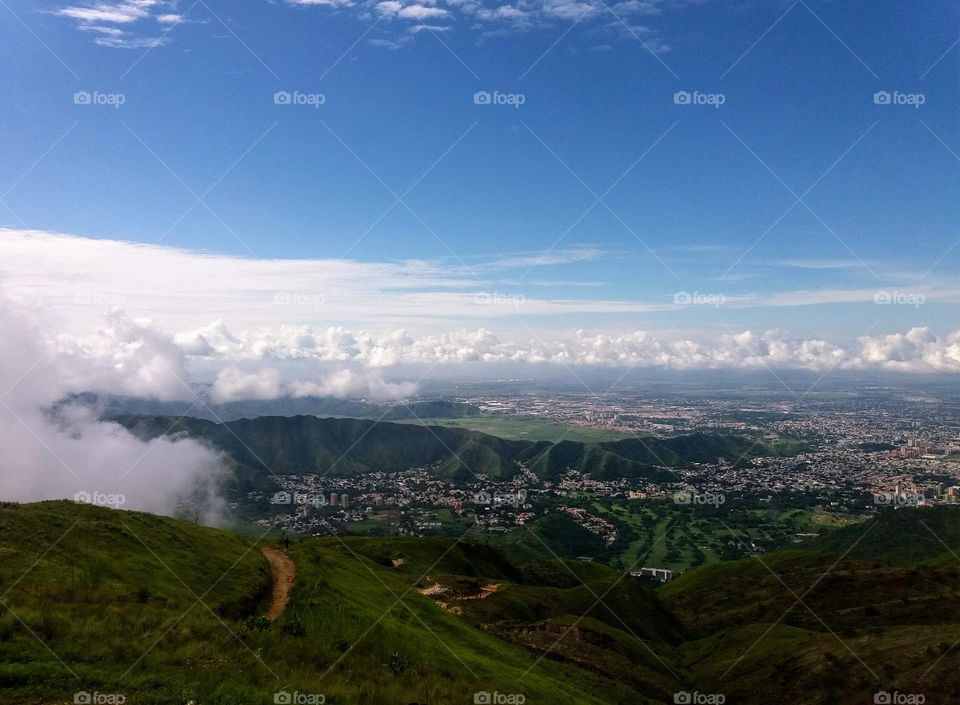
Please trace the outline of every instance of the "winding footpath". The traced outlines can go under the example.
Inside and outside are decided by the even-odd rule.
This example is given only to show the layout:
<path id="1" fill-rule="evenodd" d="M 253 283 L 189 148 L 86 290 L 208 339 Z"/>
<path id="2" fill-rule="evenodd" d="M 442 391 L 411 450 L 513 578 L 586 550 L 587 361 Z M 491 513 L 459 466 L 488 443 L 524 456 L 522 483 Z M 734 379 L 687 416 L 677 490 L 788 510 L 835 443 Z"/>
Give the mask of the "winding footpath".
<path id="1" fill-rule="evenodd" d="M 260 550 L 269 563 L 273 584 L 270 604 L 266 614 L 267 619 L 273 621 L 281 616 L 290 600 L 292 589 L 295 583 L 296 565 L 292 559 L 282 550 L 265 546 Z"/>

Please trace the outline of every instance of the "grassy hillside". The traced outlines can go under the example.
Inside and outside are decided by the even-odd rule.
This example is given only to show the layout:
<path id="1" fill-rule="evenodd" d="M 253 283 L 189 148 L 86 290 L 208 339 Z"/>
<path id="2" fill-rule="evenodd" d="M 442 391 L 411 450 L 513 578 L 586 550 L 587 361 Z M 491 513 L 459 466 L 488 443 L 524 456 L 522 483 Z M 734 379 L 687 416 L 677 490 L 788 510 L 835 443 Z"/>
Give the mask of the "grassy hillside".
<path id="1" fill-rule="evenodd" d="M 870 702 L 877 691 L 926 694 L 926 702 L 956 702 L 960 694 L 960 654 L 954 646 L 960 639 L 960 567 L 960 538 L 955 507 L 889 511 L 870 521 L 836 531 L 806 548 L 772 553 L 745 560 L 715 564 L 690 571 L 657 591 L 667 607 L 683 621 L 694 639 L 681 647 L 678 661 L 688 669 L 701 692 L 726 692 L 728 700 L 758 702 L 765 698 L 797 703 Z"/>
<path id="2" fill-rule="evenodd" d="M 363 419 L 272 416 L 232 421 L 222 424 L 195 418 L 154 416 L 120 416 L 115 419 L 143 438 L 180 433 L 206 440 L 229 455 L 241 467 L 240 479 L 253 482 L 257 473 L 271 471 L 278 474 L 328 473 L 333 476 L 347 476 L 364 472 L 435 465 L 441 477 L 467 479 L 482 473 L 495 477 L 508 477 L 517 471 L 517 463 L 525 463 L 541 477 L 552 478 L 572 467 L 601 478 L 642 477 L 669 481 L 674 475 L 668 468 L 724 459 L 732 461 L 777 450 L 740 435 L 696 433 L 669 438 L 643 437 L 596 443 L 509 440 L 461 428 L 378 422 Z"/>
<path id="3" fill-rule="evenodd" d="M 881 521 L 853 525 L 823 537 L 816 542 L 815 547 L 838 553 L 846 552 L 849 557 L 868 559 L 877 559 L 896 564 L 911 564 L 939 557 L 960 545 L 960 513 L 947 507 L 917 512 L 901 509 L 884 511 Z"/>
<path id="4" fill-rule="evenodd" d="M 517 562 L 495 547 L 445 539 L 326 537 L 295 541 L 287 551 L 297 566 L 292 600 L 276 623 L 263 618 L 271 587 L 270 571 L 255 539 L 165 518 L 61 502 L 0 506 L 0 702 L 34 705 L 72 702 L 76 692 L 121 693 L 132 703 L 270 703 L 277 691 L 325 695 L 327 703 L 470 703 L 476 692 L 522 693 L 528 703 L 671 703 L 678 692 L 723 693 L 729 703 L 868 703 L 880 691 L 924 694 L 927 703 L 956 702 L 960 695 L 960 584 L 960 538 L 947 532 L 954 524 L 954 508 L 891 511 L 857 528 L 870 534 L 837 534 L 820 545 L 696 568 L 653 593 L 638 580 L 596 563 L 553 559 Z M 926 526 L 943 528 L 947 550 L 930 559 L 924 550 L 908 563 L 883 559 L 884 545 L 867 539 L 897 531 L 910 536 Z M 843 536 L 864 545 L 861 557 L 844 556 Z"/>
<path id="5" fill-rule="evenodd" d="M 564 439 L 581 442 L 598 442 L 622 439 L 631 435 L 622 431 L 586 426 L 571 425 L 543 417 L 474 415 L 460 418 L 438 417 L 424 417 L 407 421 L 424 425 L 459 427 L 513 440 L 524 440 L 557 442 Z"/>
<path id="6" fill-rule="evenodd" d="M 261 620 L 269 590 L 268 568 L 254 541 L 229 533 L 148 515 L 55 502 L 0 506 L 0 592 L 4 614 L 0 618 L 0 701 L 14 703 L 72 702 L 74 692 L 122 693 L 137 703 L 211 703 L 272 702 L 275 691 L 322 693 L 330 703 L 472 702 L 475 691 L 524 693 L 531 702 L 650 702 L 626 686 L 588 669 L 571 669 L 550 658 L 539 661 L 535 653 L 443 608 L 417 590 L 437 571 L 469 578 L 530 580 L 492 549 L 438 541 L 387 542 L 374 539 L 313 539 L 294 544 L 289 551 L 298 568 L 293 600 L 276 625 Z M 571 615 L 586 601 L 582 594 L 569 610 Z"/>

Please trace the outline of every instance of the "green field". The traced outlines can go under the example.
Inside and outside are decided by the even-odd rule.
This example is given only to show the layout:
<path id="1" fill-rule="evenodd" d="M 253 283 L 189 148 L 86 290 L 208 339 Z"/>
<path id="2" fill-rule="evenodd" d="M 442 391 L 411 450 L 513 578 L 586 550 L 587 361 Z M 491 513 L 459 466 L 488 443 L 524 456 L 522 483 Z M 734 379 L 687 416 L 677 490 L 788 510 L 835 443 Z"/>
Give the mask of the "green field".
<path id="1" fill-rule="evenodd" d="M 614 518 L 629 526 L 636 536 L 618 555 L 608 559 L 611 565 L 622 570 L 632 567 L 648 566 L 665 568 L 679 572 L 698 566 L 751 554 L 754 550 L 750 543 L 765 551 L 800 543 L 804 538 L 801 534 L 816 534 L 847 525 L 856 519 L 813 509 L 738 508 L 725 511 L 698 511 L 663 500 L 606 503 L 592 498 L 587 509 L 601 517 Z"/>
<path id="2" fill-rule="evenodd" d="M 523 440 L 557 442 L 561 440 L 589 443 L 619 440 L 637 435 L 606 429 L 583 426 L 575 426 L 540 417 L 475 416 L 454 419 L 446 418 L 438 418 L 404 421 L 404 423 L 419 423 L 425 425 L 463 428 L 513 440 Z"/>

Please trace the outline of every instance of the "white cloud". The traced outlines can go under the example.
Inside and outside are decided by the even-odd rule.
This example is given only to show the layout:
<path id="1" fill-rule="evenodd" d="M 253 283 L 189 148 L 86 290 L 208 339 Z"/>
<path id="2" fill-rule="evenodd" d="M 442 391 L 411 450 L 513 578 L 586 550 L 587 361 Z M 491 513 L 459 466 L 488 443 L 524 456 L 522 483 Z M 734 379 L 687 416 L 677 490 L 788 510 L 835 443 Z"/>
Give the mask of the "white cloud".
<path id="1" fill-rule="evenodd" d="M 334 327 L 321 332 L 287 327 L 275 331 L 235 334 L 219 329 L 218 335 L 205 337 L 207 356 L 214 360 L 347 362 L 371 368 L 462 363 L 521 363 L 532 364 L 661 367 L 673 369 L 749 369 L 780 368 L 824 371 L 832 369 L 863 370 L 869 369 L 910 372 L 960 372 L 960 331 L 939 337 L 927 328 L 915 327 L 906 333 L 872 337 L 865 336 L 844 345 L 819 339 L 799 338 L 774 330 L 759 334 L 748 331 L 691 339 L 642 331 L 618 334 L 590 334 L 580 331 L 570 336 L 521 341 L 501 338 L 489 330 L 464 330 L 434 335 L 412 336 L 401 330 L 379 334 L 348 331 Z M 192 340 L 197 334 L 186 334 L 182 340 Z"/>
<path id="2" fill-rule="evenodd" d="M 377 4 L 377 10 L 383 15 L 396 15 L 404 5 L 396 0 L 386 0 Z"/>
<path id="3" fill-rule="evenodd" d="M 66 394 L 75 390 L 89 370 L 109 366 L 110 356 L 103 348 L 93 348 L 85 359 L 60 355 L 36 314 L 17 306 L 0 295 L 0 389 L 3 393 L 0 409 L 0 446 L 3 450 L 3 466 L 0 475 L 0 499 L 22 501 L 69 498 L 81 493 L 111 496 L 116 507 L 172 514 L 180 500 L 189 496 L 202 500 L 207 520 L 214 520 L 221 504 L 214 490 L 222 467 L 219 454 L 193 440 L 161 438 L 149 443 L 139 440 L 117 424 L 99 421 L 91 410 L 75 406 L 52 407 Z M 138 334 L 119 333 L 119 339 L 129 345 Z M 116 376 L 123 377 L 129 370 L 120 369 Z M 146 393 L 145 386 L 131 388 Z M 129 361 L 129 352 L 120 356 Z"/>
<path id="4" fill-rule="evenodd" d="M 91 23 L 101 22 L 125 24 L 132 23 L 149 16 L 151 8 L 159 3 L 148 0 L 112 3 L 102 3 L 90 6 L 68 6 L 55 11 L 55 14 L 84 22 Z"/>
<path id="5" fill-rule="evenodd" d="M 447 32 L 452 30 L 451 26 L 446 26 L 427 24 L 418 24 L 410 27 L 409 31 L 413 34 L 416 34 L 422 31 L 441 32 Z"/>
<path id="6" fill-rule="evenodd" d="M 169 43 L 169 39 L 165 37 L 116 37 L 109 36 L 105 37 L 99 37 L 94 40 L 96 44 L 107 47 L 116 48 L 132 49 L 141 48 L 151 48 L 165 45 Z"/>
<path id="7" fill-rule="evenodd" d="M 351 369 L 343 368 L 318 380 L 296 380 L 290 383 L 287 388 L 289 395 L 295 397 L 314 396 L 344 398 L 363 398 L 375 401 L 392 401 L 408 398 L 417 392 L 417 384 L 413 382 L 390 383 L 384 380 L 379 374 L 367 370 L 359 372 Z"/>
<path id="8" fill-rule="evenodd" d="M 318 6 L 341 7 L 352 6 L 354 3 L 350 0 L 287 0 L 289 4 L 297 6 Z"/>
<path id="9" fill-rule="evenodd" d="M 416 4 L 403 7 L 397 14 L 400 17 L 406 19 L 424 20 L 448 17 L 450 13 L 445 9 Z"/>
<path id="10" fill-rule="evenodd" d="M 602 11 L 603 7 L 599 2 L 583 2 L 580 0 L 544 0 L 542 7 L 543 16 L 568 20 L 576 20 L 598 14 Z"/>
<path id="11" fill-rule="evenodd" d="M 383 16 L 398 17 L 404 19 L 421 20 L 444 18 L 450 16 L 450 12 L 445 9 L 423 4 L 405 4 L 396 0 L 384 0 L 376 4 L 376 10 Z"/>
<path id="12" fill-rule="evenodd" d="M 0 229 L 0 273 L 8 293 L 26 301 L 41 299 L 63 317 L 62 326 L 88 332 L 98 321 L 105 304 L 120 303 L 134 313 L 148 316 L 167 329 L 177 331 L 199 328 L 218 318 L 233 329 L 250 329 L 278 320 L 297 325 L 331 322 L 381 326 L 403 321 L 403 325 L 435 326 L 453 319 L 491 320 L 526 315 L 564 315 L 579 312 L 640 312 L 666 309 L 672 303 L 536 298 L 519 291 L 500 291 L 507 284 L 493 277 L 480 277 L 527 263 L 511 255 L 466 266 L 414 260 L 382 263 L 345 260 L 256 260 L 191 252 L 167 247 L 82 238 L 30 231 Z M 547 254 L 542 267 L 551 265 Z"/>
<path id="13" fill-rule="evenodd" d="M 136 29 L 142 21 L 152 17 L 161 24 L 169 28 L 186 21 L 183 16 L 172 11 L 176 3 L 168 0 L 124 0 L 119 2 L 107 2 L 67 6 L 53 11 L 55 15 L 68 18 L 77 21 L 77 30 L 95 33 L 94 42 L 101 46 L 113 48 L 147 48 L 161 46 L 169 43 L 168 35 L 150 36 L 136 33 Z"/>
<path id="14" fill-rule="evenodd" d="M 366 20 L 372 15 L 422 22 L 462 18 L 470 20 L 458 26 L 489 36 L 514 34 L 540 28 L 553 28 L 560 22 L 583 20 L 585 24 L 592 19 L 608 15 L 607 7 L 599 0 L 525 0 L 511 4 L 496 0 L 485 2 L 478 0 L 287 0 L 280 6 L 334 10 L 352 10 L 359 19 Z M 124 28 L 122 35 L 96 39 L 97 43 L 104 46 L 123 48 L 157 46 L 168 43 L 168 37 L 147 36 L 135 33 L 135 29 L 150 17 L 162 26 L 169 28 L 187 21 L 177 10 L 177 0 L 114 0 L 103 2 L 80 2 L 58 8 L 52 13 L 76 21 L 78 29 L 87 31 L 93 26 L 115 25 Z M 619 17 L 658 15 L 666 10 L 684 6 L 688 3 L 673 0 L 622 0 L 610 8 Z M 669 47 L 651 30 L 638 27 L 631 32 L 625 32 L 622 22 L 611 23 L 609 15 L 601 26 L 602 32 L 624 39 L 635 39 L 634 32 L 643 37 L 646 45 L 656 52 L 667 51 Z M 379 29 L 380 35 L 366 40 L 366 44 L 396 49 L 413 41 L 412 37 L 396 36 L 396 29 L 384 25 Z M 436 32 L 450 31 L 453 27 L 434 24 L 401 30 L 413 36 L 425 28 Z"/>
<path id="15" fill-rule="evenodd" d="M 257 260 L 184 251 L 172 248 L 14 230 L 0 230 L 0 284 L 11 299 L 43 309 L 45 330 L 57 330 L 53 349 L 67 364 L 61 376 L 64 387 L 171 399 L 189 397 L 185 382 L 200 367 L 212 376 L 225 369 L 218 383 L 224 398 L 303 394 L 310 387 L 330 394 L 355 393 L 362 396 L 395 394 L 371 377 L 330 376 L 344 368 L 361 375 L 370 369 L 452 363 L 535 363 L 539 364 L 759 369 L 765 366 L 810 369 L 874 369 L 925 372 L 960 372 L 959 334 L 938 335 L 930 328 L 915 328 L 905 333 L 835 341 L 796 337 L 777 331 L 715 335 L 706 331 L 685 337 L 641 330 L 569 333 L 574 314 L 599 325 L 601 316 L 689 310 L 696 304 L 678 306 L 669 294 L 649 301 L 530 297 L 496 292 L 497 279 L 476 279 L 465 274 L 465 267 L 417 260 L 393 263 L 340 260 Z M 893 305 L 875 308 L 876 289 L 783 292 L 724 297 L 723 310 L 852 304 L 871 306 L 871 315 L 893 313 Z M 476 263 L 476 269 L 490 275 L 528 265 L 536 257 L 527 253 Z M 957 283 L 931 283 L 921 292 L 927 303 L 960 301 Z M 554 265 L 594 258 L 593 250 L 573 250 L 550 260 Z M 309 374 L 290 374 L 285 363 L 325 365 Z M 281 369 L 279 376 L 261 372 L 263 367 Z M 896 309 L 909 320 L 911 307 Z M 536 318 L 538 333 L 526 326 Z"/>
<path id="16" fill-rule="evenodd" d="M 211 399 L 217 403 L 223 403 L 246 399 L 258 400 L 275 399 L 282 396 L 281 373 L 275 368 L 263 368 L 249 373 L 235 366 L 229 366 L 220 371 L 211 390 Z"/>
<path id="17" fill-rule="evenodd" d="M 91 335 L 81 336 L 60 335 L 55 346 L 57 358 L 65 363 L 61 375 L 67 390 L 78 392 L 94 389 L 115 394 L 152 397 L 165 400 L 191 398 L 187 384 L 188 375 L 185 365 L 186 355 L 171 337 L 156 329 L 150 320 L 132 319 L 119 309 L 113 309 L 106 314 L 106 325 Z"/>

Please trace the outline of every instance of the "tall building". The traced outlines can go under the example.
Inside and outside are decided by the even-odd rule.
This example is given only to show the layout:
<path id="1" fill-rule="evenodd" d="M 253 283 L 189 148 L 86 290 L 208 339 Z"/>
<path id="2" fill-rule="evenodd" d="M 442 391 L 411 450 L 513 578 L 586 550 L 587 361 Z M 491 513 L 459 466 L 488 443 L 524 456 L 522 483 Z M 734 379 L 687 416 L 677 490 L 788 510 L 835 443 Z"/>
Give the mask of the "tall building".
<path id="1" fill-rule="evenodd" d="M 349 502 L 348 495 L 344 492 L 340 497 L 341 508 L 345 509 L 348 508 Z"/>

